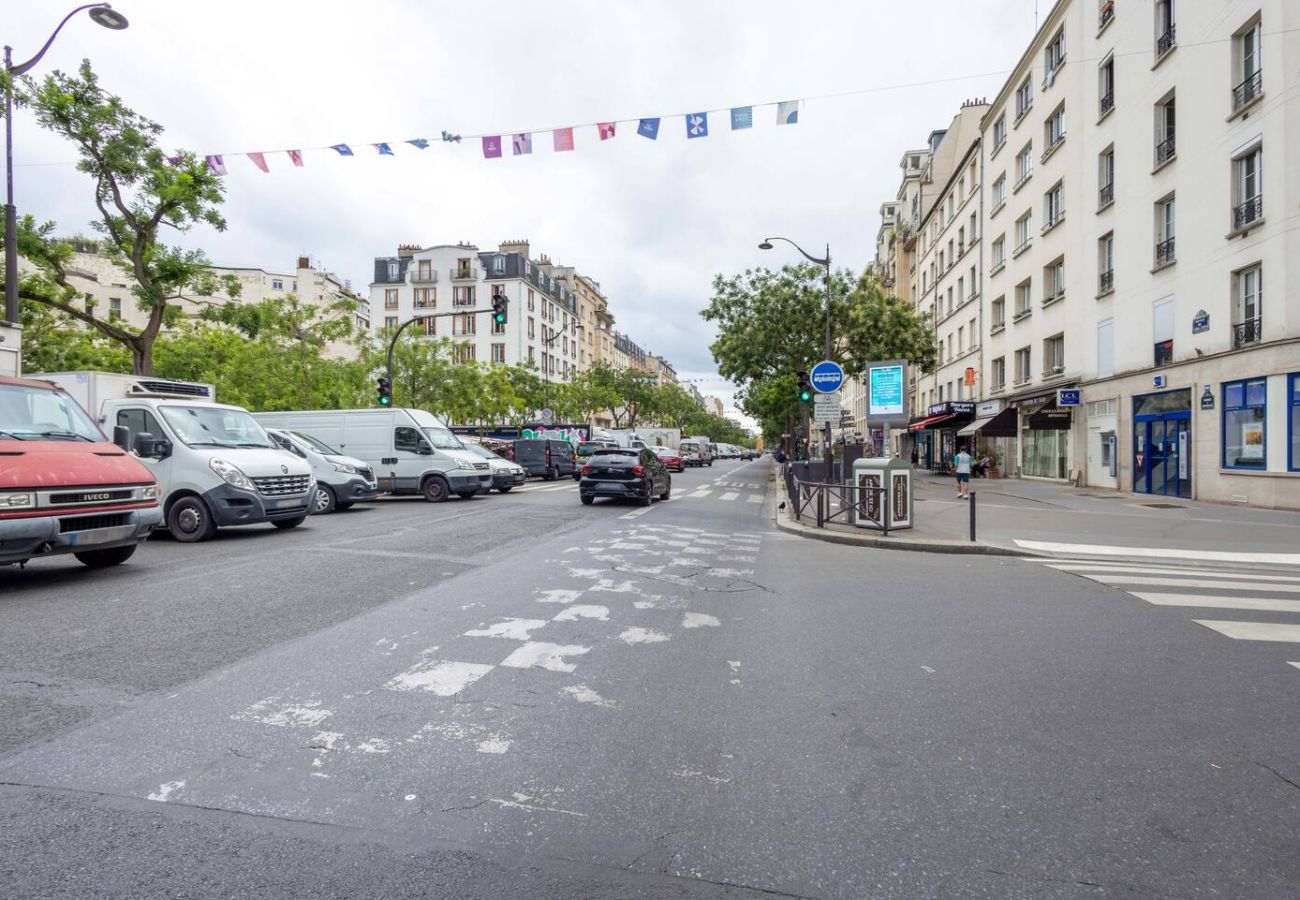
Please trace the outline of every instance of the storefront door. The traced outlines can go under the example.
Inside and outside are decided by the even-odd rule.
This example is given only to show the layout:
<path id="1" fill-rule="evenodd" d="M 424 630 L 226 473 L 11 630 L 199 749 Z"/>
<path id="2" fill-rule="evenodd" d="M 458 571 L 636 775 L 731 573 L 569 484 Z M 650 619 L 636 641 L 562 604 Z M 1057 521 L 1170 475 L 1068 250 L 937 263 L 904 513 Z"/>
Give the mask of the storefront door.
<path id="1" fill-rule="evenodd" d="M 1191 428 L 1190 389 L 1134 398 L 1134 492 L 1191 499 L 1191 489 L 1192 443 Z"/>

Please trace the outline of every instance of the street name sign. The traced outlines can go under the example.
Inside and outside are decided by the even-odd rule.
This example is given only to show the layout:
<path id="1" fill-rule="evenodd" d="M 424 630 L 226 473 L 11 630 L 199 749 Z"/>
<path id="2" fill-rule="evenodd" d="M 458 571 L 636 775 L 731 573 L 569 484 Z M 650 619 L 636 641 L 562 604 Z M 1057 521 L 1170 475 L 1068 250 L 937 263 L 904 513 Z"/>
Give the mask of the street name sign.
<path id="1" fill-rule="evenodd" d="M 836 362 L 829 360 L 825 360 L 818 363 L 811 369 L 810 376 L 811 383 L 815 391 L 821 394 L 827 394 L 839 391 L 845 380 L 845 374 L 843 368 Z"/>

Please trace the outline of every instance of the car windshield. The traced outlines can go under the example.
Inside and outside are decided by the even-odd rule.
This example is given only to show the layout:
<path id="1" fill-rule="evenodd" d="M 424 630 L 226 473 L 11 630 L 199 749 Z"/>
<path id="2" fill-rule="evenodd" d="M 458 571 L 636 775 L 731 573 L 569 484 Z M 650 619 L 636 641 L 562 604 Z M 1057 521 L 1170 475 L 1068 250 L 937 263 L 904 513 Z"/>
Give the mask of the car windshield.
<path id="1" fill-rule="evenodd" d="M 603 444 L 592 442 L 582 442 L 577 447 L 576 451 L 578 455 L 589 456 L 606 448 Z"/>
<path id="2" fill-rule="evenodd" d="M 19 385 L 0 385 L 0 440 L 47 440 L 101 442 L 106 438 L 75 401 L 64 392 Z"/>
<path id="3" fill-rule="evenodd" d="M 309 435 L 298 432 L 289 432 L 293 437 L 317 451 L 324 454 L 335 455 L 340 455 L 338 451 L 325 443 Z"/>
<path id="4" fill-rule="evenodd" d="M 271 448 L 276 446 L 262 427 L 245 410 L 214 406 L 183 406 L 167 405 L 160 408 L 163 417 L 182 442 L 192 447 Z"/>
<path id="5" fill-rule="evenodd" d="M 437 449 L 446 450 L 461 450 L 466 449 L 464 444 L 450 430 L 443 428 L 426 426 L 421 429 L 432 446 Z"/>
<path id="6" fill-rule="evenodd" d="M 464 448 L 474 455 L 491 460 L 500 458 L 499 456 L 481 445 L 470 442 L 463 442 Z"/>
<path id="7" fill-rule="evenodd" d="M 597 451 L 593 456 L 622 457 L 637 457 L 639 454 L 637 450 L 631 449 L 622 449 L 604 448 Z"/>

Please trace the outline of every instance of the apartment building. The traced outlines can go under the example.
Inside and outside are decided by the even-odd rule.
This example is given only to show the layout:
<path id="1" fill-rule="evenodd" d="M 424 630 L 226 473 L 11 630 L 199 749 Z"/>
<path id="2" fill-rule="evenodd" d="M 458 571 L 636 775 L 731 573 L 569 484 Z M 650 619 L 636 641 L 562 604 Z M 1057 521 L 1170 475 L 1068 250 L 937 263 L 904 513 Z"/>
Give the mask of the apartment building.
<path id="1" fill-rule="evenodd" d="M 612 350 L 614 316 L 609 309 L 608 300 L 602 292 L 598 282 L 570 267 L 555 267 L 553 274 L 558 282 L 568 288 L 575 296 L 579 324 L 578 329 L 579 350 L 577 364 L 579 371 L 584 371 L 603 361 L 608 361 Z"/>
<path id="2" fill-rule="evenodd" d="M 419 320 L 414 326 L 424 335 L 453 338 L 457 360 L 475 360 L 492 363 L 534 365 L 548 377 L 568 380 L 577 372 L 580 346 L 576 295 L 552 275 L 553 266 L 547 259 L 533 260 L 527 241 L 502 242 L 496 251 L 482 251 L 470 244 L 438 245 L 425 248 L 402 244 L 396 256 L 375 258 L 374 280 L 370 286 L 373 332 L 384 332 L 415 318 Z M 498 326 L 487 313 L 496 295 L 504 296 L 508 304 L 508 322 Z M 429 316 L 436 313 L 453 313 L 440 319 Z"/>

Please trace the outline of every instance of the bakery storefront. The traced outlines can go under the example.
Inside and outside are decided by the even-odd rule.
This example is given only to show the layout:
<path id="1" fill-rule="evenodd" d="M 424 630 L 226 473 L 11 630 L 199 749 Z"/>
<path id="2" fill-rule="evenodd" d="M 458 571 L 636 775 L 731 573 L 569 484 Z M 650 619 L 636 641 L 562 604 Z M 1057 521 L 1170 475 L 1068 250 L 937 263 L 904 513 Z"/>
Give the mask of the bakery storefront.
<path id="1" fill-rule="evenodd" d="M 1073 407 L 1057 407 L 1057 392 L 1022 398 L 1013 401 L 1020 418 L 1020 475 L 1024 477 L 1066 480 L 1070 477 L 1072 459 L 1070 438 L 1073 425 Z"/>

